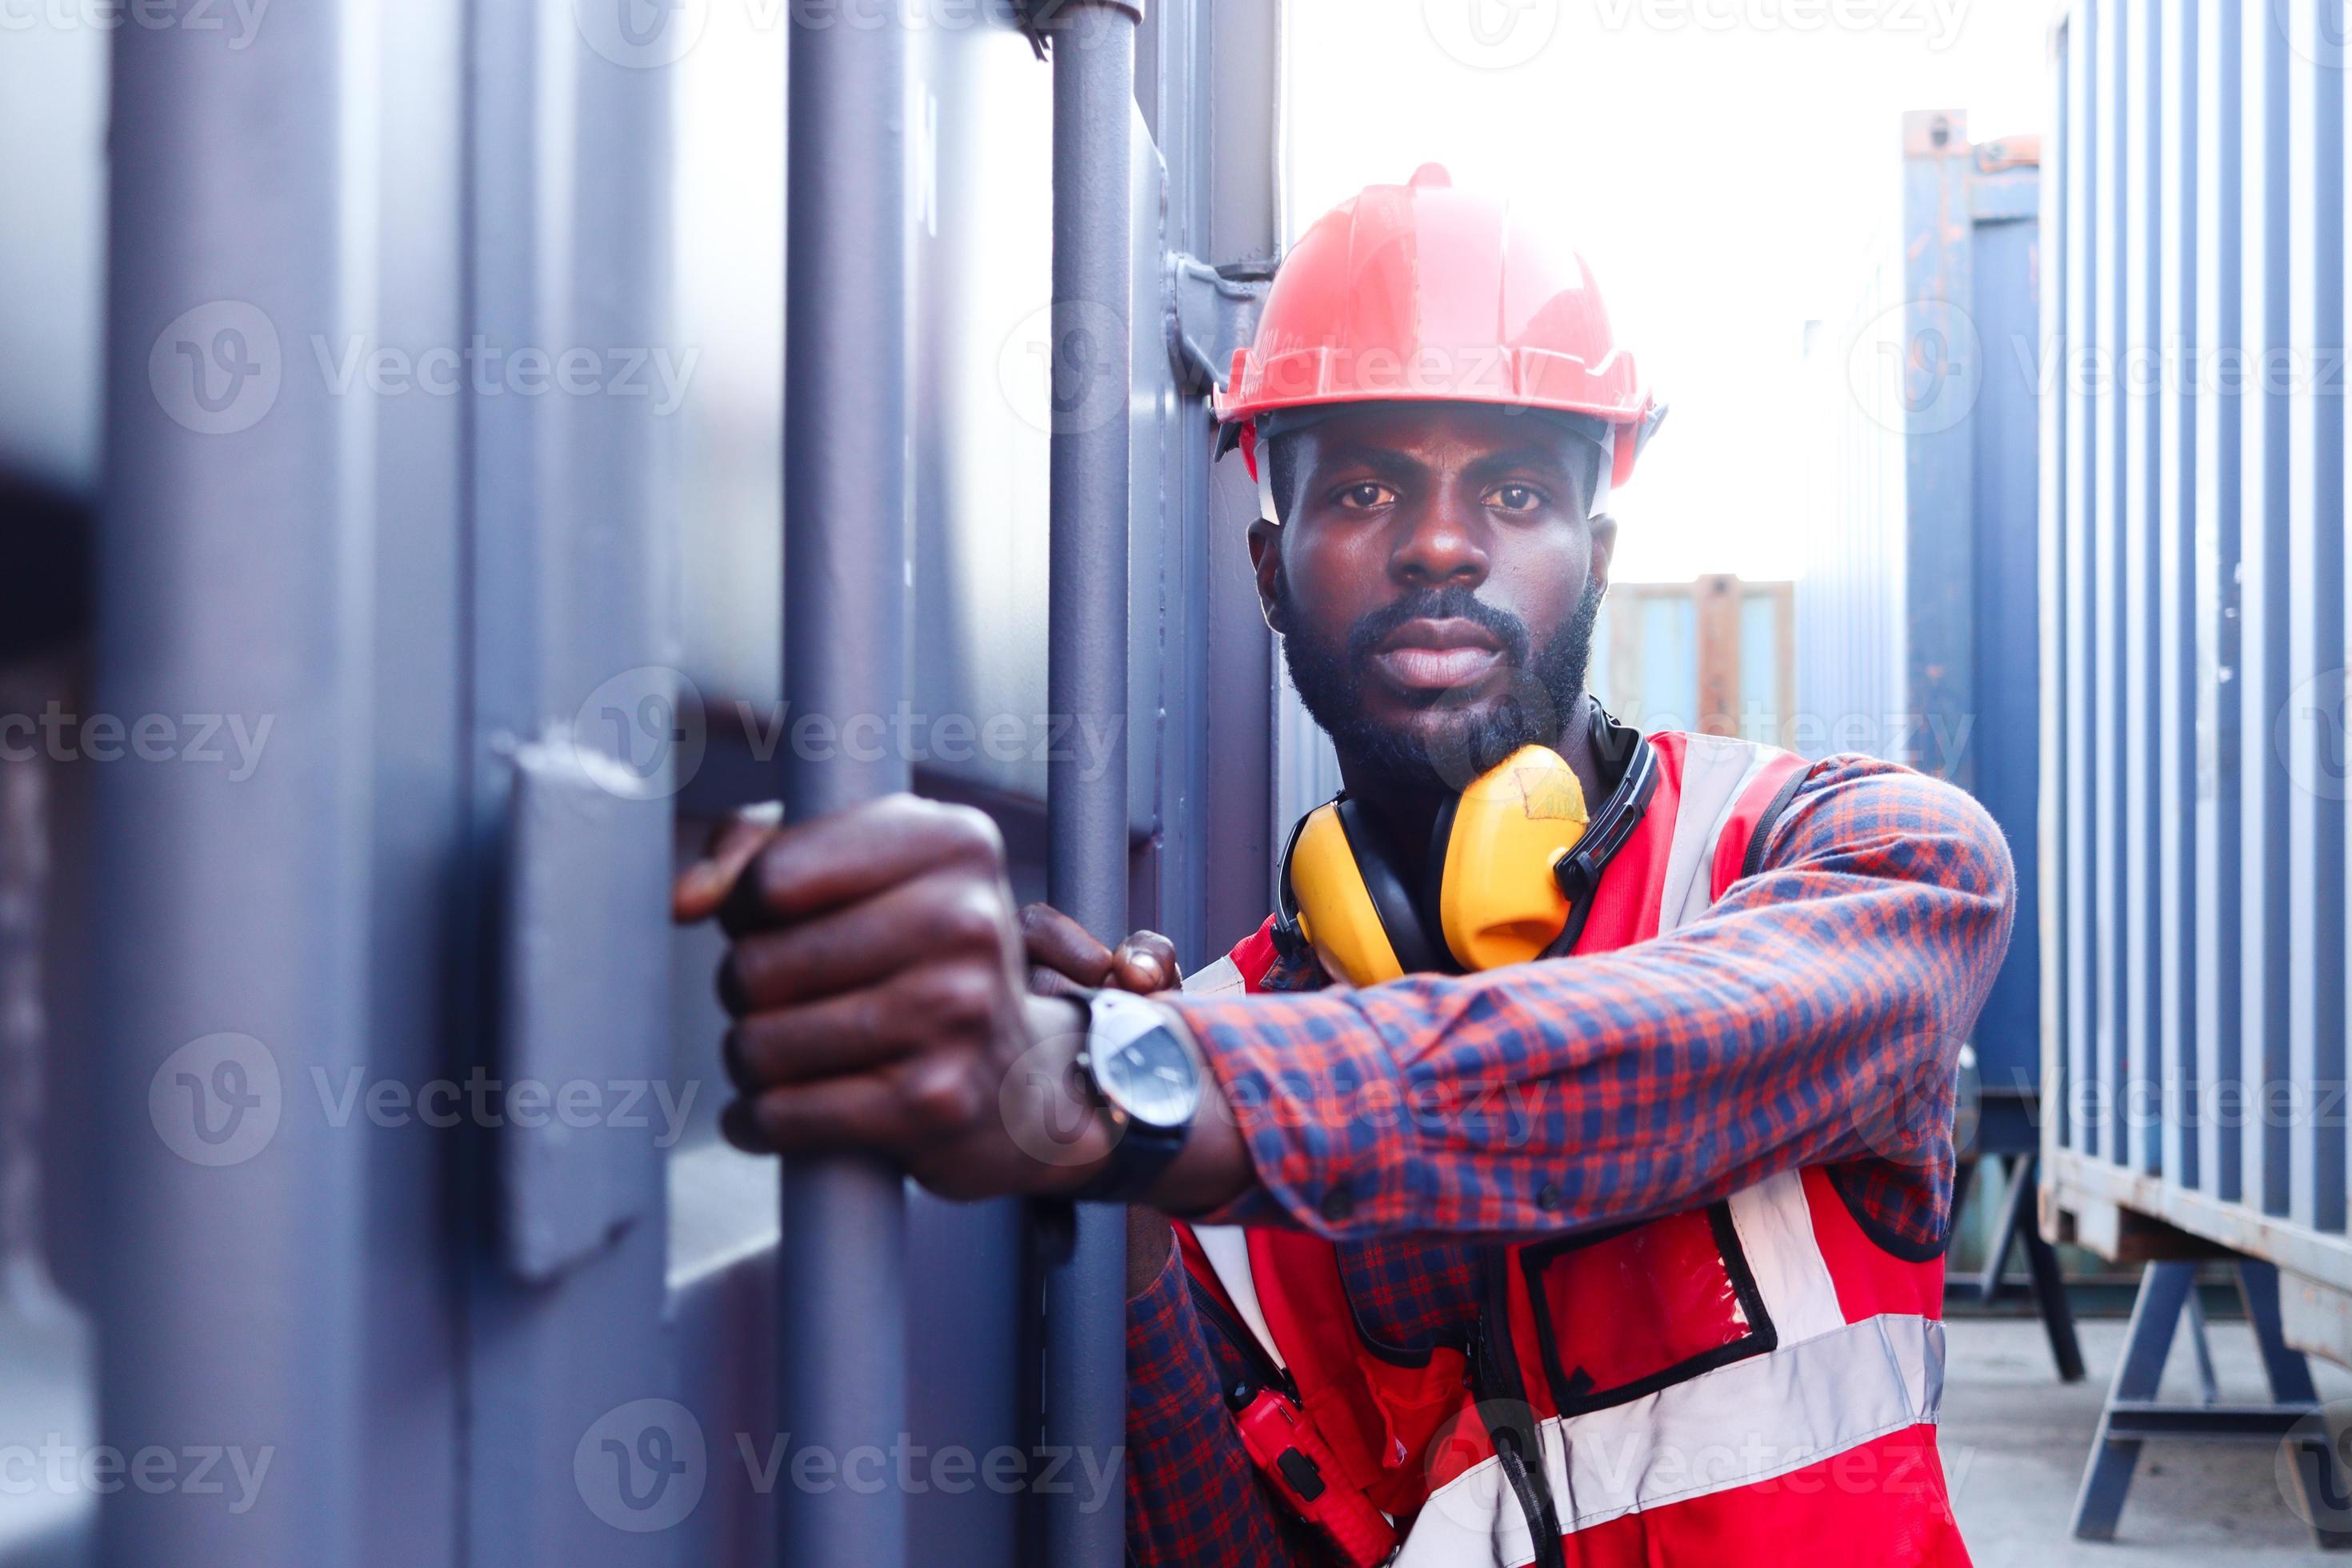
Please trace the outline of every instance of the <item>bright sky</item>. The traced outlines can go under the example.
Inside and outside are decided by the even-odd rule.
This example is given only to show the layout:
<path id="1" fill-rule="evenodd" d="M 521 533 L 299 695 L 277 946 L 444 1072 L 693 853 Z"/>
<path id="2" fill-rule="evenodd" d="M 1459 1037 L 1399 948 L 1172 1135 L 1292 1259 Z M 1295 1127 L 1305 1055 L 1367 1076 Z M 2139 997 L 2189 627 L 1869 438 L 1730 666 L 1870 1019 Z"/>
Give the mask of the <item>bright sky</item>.
<path id="1" fill-rule="evenodd" d="M 1979 142 L 2043 128 L 2050 0 L 1290 0 L 1289 205 L 1297 227 L 1365 184 L 1401 182 L 1423 161 L 1445 162 L 1457 183 L 1559 204 L 1597 274 L 1620 334 L 1674 411 L 1637 478 L 1612 508 L 1624 523 L 1616 571 L 1622 580 L 1673 581 L 1717 571 L 1755 578 L 1791 578 L 1801 564 L 1802 494 L 1788 459 L 1804 321 L 1837 315 L 1894 219 L 1903 110 L 1959 109 Z"/>

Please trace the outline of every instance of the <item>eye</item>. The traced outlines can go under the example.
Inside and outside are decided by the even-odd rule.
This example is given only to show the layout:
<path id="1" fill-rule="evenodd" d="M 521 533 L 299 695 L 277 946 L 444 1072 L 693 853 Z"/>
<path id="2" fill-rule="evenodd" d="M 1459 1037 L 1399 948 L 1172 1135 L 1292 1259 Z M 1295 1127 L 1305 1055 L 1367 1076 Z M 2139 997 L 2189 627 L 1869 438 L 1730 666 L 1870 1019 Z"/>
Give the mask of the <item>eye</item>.
<path id="1" fill-rule="evenodd" d="M 1489 502 L 1508 512 L 1527 512 L 1539 509 L 1546 501 L 1542 492 L 1531 486 L 1524 484 L 1505 484 L 1489 492 Z"/>
<path id="2" fill-rule="evenodd" d="M 1344 487 L 1336 494 L 1338 504 L 1348 510 L 1370 510 L 1392 503 L 1398 496 L 1389 486 L 1373 481 L 1362 481 Z"/>

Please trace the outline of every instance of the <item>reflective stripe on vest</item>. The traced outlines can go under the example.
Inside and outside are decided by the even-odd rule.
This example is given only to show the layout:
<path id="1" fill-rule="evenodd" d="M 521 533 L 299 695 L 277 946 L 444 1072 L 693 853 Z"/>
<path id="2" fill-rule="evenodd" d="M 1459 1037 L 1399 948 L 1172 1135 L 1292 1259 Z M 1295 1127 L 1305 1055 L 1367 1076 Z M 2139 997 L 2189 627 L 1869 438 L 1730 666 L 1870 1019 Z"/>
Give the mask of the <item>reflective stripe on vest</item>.
<path id="1" fill-rule="evenodd" d="M 1733 1540 L 1748 1563 L 1966 1563 L 1933 1444 L 1942 1374 L 1941 1262 L 1907 1263 L 1877 1250 L 1862 1237 L 1823 1171 L 1787 1171 L 1691 1214 L 1511 1248 L 1511 1341 L 1570 1563 L 1616 1563 L 1727 1556 Z M 1801 763 L 1791 755 L 1727 737 L 1659 735 L 1662 784 L 1647 821 L 1604 876 L 1580 953 L 1641 942 L 1699 918 L 1741 874 L 1754 834 Z M 1467 1415 L 1431 1446 L 1426 1495 L 1395 1562 L 1402 1567 L 1537 1561 L 1528 1519 L 1478 1415 Z M 1318 1399 L 1312 1383 L 1335 1358 L 1278 1342 L 1297 1313 L 1271 1307 L 1333 1289 L 1336 1252 L 1293 1236 L 1279 1249 L 1236 1228 L 1193 1227 L 1199 1252 L 1235 1315 L 1302 1385 L 1310 1409 L 1362 1409 L 1365 1396 Z M 1255 990 L 1260 976 L 1229 956 L 1185 983 Z M 1392 1371 L 1367 1346 L 1354 1352 L 1370 1398 Z M 1369 1430 L 1339 1435 L 1341 1450 L 1381 1454 L 1395 1439 Z M 1819 1484 L 1829 1468 L 1870 1468 L 1875 1479 L 1860 1489 Z M 1613 1279 L 1635 1287 L 1622 1302 L 1591 1301 Z M 1688 1260 L 1688 1275 L 1655 1275 L 1653 1258 Z M 1279 1257 L 1321 1271 L 1313 1280 L 1273 1266 Z"/>

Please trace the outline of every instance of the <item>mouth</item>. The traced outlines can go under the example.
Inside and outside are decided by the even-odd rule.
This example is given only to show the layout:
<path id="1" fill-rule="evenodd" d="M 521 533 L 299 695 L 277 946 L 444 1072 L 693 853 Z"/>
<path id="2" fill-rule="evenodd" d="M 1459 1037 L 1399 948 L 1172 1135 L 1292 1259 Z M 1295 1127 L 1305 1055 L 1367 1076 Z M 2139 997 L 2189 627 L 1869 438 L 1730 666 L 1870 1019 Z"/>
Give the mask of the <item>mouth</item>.
<path id="1" fill-rule="evenodd" d="M 1476 621 L 1458 617 L 1412 619 L 1384 638 L 1371 655 L 1371 662 L 1391 683 L 1408 691 L 1454 689 L 1479 681 L 1503 663 L 1504 647 L 1496 635 Z"/>

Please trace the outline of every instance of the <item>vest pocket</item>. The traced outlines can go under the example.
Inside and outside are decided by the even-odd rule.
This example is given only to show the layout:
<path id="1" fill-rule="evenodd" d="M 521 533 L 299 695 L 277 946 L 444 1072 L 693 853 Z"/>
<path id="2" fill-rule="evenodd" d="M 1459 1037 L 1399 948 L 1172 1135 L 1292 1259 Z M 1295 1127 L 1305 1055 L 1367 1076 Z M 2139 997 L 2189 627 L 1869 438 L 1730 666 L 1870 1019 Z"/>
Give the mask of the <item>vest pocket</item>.
<path id="1" fill-rule="evenodd" d="M 1568 1416 L 1626 1403 L 1724 1364 L 1773 1350 L 1778 1341 L 1725 1202 L 1663 1218 L 1518 1248 L 1519 1261 L 1543 1373 L 1559 1415 Z"/>

